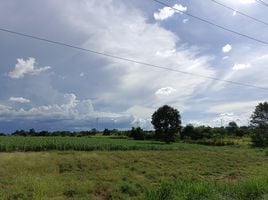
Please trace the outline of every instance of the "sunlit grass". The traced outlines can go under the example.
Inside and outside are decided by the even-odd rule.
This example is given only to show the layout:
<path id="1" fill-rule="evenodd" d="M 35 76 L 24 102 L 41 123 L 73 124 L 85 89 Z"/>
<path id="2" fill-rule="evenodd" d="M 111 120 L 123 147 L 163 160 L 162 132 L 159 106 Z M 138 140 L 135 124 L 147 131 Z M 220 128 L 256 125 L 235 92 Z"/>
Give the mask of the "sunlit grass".
<path id="1" fill-rule="evenodd" d="M 161 150 L 147 151 L 140 150 L 130 151 L 92 151 L 88 152 L 68 151 L 26 152 L 0 153 L 0 199 L 6 200 L 13 199 L 134 199 L 151 199 L 158 195 L 159 191 L 165 193 L 165 191 L 174 199 L 193 199 L 196 197 L 201 197 L 205 194 L 209 195 L 208 199 L 214 199 L 220 195 L 226 197 L 225 199 L 236 199 L 253 195 L 260 197 L 267 193 L 263 188 L 268 187 L 267 183 L 268 171 L 268 158 L 265 154 L 265 150 L 261 149 L 254 149 L 243 146 L 230 146 L 218 147 L 181 143 L 173 144 L 176 148 L 172 150 L 165 151 Z M 227 191 L 230 198 L 223 192 Z M 129 141 L 134 143 L 137 141 Z"/>

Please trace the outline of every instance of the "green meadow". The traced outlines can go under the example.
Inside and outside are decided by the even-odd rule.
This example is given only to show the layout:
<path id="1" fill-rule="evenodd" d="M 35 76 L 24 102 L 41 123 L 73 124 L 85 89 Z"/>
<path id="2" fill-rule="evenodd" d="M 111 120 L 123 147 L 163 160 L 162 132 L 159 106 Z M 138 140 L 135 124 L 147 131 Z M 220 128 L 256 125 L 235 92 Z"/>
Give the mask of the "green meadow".
<path id="1" fill-rule="evenodd" d="M 268 199 L 268 156 L 265 149 L 251 147 L 245 143 L 225 146 L 208 146 L 197 144 L 179 143 L 167 144 L 159 142 L 145 141 L 136 141 L 125 139 L 118 139 L 99 137 L 88 138 L 66 137 L 0 137 L 1 152 L 0 157 L 0 199 L 7 200 L 52 199 L 56 200 L 71 199 L 84 199 L 101 200 L 118 199 L 179 200 L 204 199 L 241 200 Z"/>

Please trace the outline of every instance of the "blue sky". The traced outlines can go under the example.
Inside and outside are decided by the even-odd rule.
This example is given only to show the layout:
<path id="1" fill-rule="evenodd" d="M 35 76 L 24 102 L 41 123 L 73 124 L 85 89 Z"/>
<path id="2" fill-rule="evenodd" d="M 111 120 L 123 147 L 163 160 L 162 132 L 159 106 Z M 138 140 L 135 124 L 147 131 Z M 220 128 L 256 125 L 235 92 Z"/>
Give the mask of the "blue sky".
<path id="1" fill-rule="evenodd" d="M 159 107 L 165 104 L 171 105 L 179 110 L 184 124 L 188 123 L 220 126 L 222 119 L 224 124 L 234 120 L 240 125 L 246 125 L 257 103 L 267 100 L 267 90 L 239 86 L 159 69 L 100 56 L 47 43 L 0 32 L 0 131 L 9 132 L 19 129 L 56 130 L 83 130 L 95 127 L 102 128 L 118 128 L 123 129 L 138 125 L 150 129 L 151 114 Z M 264 87 L 268 87 L 268 46 L 221 30 L 158 4 L 154 1 L 132 0 L 128 1 L 118 0 L 81 0 L 77 1 L 65 0 L 53 1 L 12 0 L 0 2 L 0 27 L 8 29 L 106 53 L 187 72 Z M 249 19 L 219 6 L 211 1 L 181 0 L 183 1 L 163 1 L 184 12 L 193 14 L 223 26 L 268 42 L 268 26 Z M 252 0 L 219 0 L 220 2 L 264 21 L 268 18 L 267 8 Z"/>

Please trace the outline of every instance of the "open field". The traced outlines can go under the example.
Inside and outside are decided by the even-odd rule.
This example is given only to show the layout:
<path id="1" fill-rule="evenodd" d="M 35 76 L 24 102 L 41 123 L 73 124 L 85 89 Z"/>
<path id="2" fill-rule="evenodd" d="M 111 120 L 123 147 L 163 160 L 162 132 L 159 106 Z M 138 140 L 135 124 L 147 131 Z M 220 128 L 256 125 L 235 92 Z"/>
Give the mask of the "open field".
<path id="1" fill-rule="evenodd" d="M 246 146 L 233 146 L 215 147 L 193 144 L 176 143 L 171 145 L 173 150 L 156 150 L 144 151 L 138 150 L 132 151 L 128 150 L 79 152 L 75 151 L 24 152 L 0 153 L 0 199 L 6 200 L 15 199 L 93 199 L 198 199 L 267 199 L 268 189 L 268 157 L 263 149 L 253 149 Z M 126 140 L 128 144 L 134 144 L 146 147 L 146 142 L 130 141 Z M 157 146 L 166 146 L 163 144 L 153 144 Z"/>

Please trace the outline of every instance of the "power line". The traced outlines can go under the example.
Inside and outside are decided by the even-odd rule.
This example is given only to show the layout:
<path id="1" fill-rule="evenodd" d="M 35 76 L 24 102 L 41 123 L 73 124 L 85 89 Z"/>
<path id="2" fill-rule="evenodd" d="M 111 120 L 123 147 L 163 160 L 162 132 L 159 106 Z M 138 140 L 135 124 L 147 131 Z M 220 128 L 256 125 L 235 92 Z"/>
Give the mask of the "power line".
<path id="1" fill-rule="evenodd" d="M 151 0 L 157 2 L 159 4 L 163 5 L 167 7 L 169 7 L 174 10 L 180 13 L 182 13 L 186 15 L 191 17 L 208 24 L 218 28 L 232 33 L 246 38 L 263 44 L 268 45 L 268 41 L 266 41 L 259 39 L 253 37 L 236 31 L 225 27 L 217 24 L 208 20 L 202 18 L 192 14 L 188 12 L 183 12 L 178 9 L 174 8 L 171 6 L 170 5 L 158 0 Z"/>
<path id="2" fill-rule="evenodd" d="M 214 0 L 209 0 L 225 8 L 233 11 L 241 15 L 251 19 L 260 23 L 265 24 L 263 25 L 268 25 L 268 23 L 259 19 L 256 18 L 244 13 L 229 6 L 218 1 Z"/>
<path id="3" fill-rule="evenodd" d="M 256 2 L 264 6 L 268 7 L 268 3 L 267 3 L 262 0 L 256 0 Z"/>
<path id="4" fill-rule="evenodd" d="M 199 77 L 216 81 L 223 82 L 235 85 L 243 86 L 248 87 L 255 88 L 268 91 L 268 88 L 254 85 L 250 84 L 233 81 L 221 79 L 215 77 L 197 74 L 189 72 L 179 70 L 161 66 L 159 65 L 152 64 L 128 58 L 118 56 L 106 53 L 100 52 L 95 50 L 84 48 L 61 42 L 52 40 L 45 38 L 40 38 L 42 37 L 27 34 L 6 29 L 0 27 L 0 31 L 15 35 L 24 37 L 49 43 L 59 45 L 57 46 L 62 46 L 74 49 L 83 51 L 101 56 L 107 57 L 119 60 L 121 60 L 138 64 L 151 67 L 170 71 L 183 74 Z"/>

